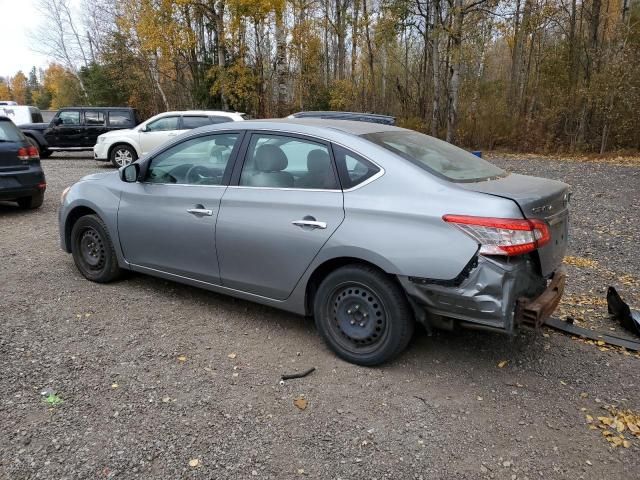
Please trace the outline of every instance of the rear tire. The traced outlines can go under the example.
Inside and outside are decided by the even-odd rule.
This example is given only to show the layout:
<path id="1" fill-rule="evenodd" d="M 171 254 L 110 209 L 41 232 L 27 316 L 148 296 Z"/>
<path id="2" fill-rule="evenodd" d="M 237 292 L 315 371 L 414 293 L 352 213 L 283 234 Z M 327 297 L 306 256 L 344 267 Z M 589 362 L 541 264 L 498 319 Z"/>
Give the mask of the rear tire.
<path id="1" fill-rule="evenodd" d="M 77 220 L 72 229 L 71 236 L 71 245 L 73 258 L 78 269 L 88 280 L 100 283 L 107 283 L 119 278 L 122 272 L 118 264 L 116 253 L 106 227 L 102 220 L 97 215 L 86 215 Z"/>
<path id="2" fill-rule="evenodd" d="M 373 267 L 362 265 L 349 265 L 340 268 L 329 274 L 320 285 L 314 299 L 314 314 L 316 326 L 327 344 L 340 358 L 352 363 L 365 366 L 375 366 L 391 360 L 403 351 L 410 341 L 414 330 L 414 319 L 413 312 L 401 287 L 386 274 Z"/>
<path id="3" fill-rule="evenodd" d="M 115 167 L 119 168 L 130 164 L 137 160 L 137 154 L 134 148 L 128 145 L 123 144 L 114 146 L 109 156 L 111 162 Z"/>
<path id="4" fill-rule="evenodd" d="M 24 197 L 17 199 L 18 206 L 24 209 L 37 209 L 43 204 L 44 200 L 44 192 L 40 192 L 28 197 Z"/>

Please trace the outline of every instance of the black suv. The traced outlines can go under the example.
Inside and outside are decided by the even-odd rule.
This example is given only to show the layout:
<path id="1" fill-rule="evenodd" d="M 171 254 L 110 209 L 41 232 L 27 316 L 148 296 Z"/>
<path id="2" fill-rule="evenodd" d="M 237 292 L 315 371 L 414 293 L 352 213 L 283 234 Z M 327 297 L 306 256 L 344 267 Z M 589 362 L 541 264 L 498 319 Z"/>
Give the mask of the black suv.
<path id="1" fill-rule="evenodd" d="M 39 208 L 43 203 L 46 186 L 45 176 L 41 167 L 37 148 L 33 144 L 13 123 L 9 118 L 0 115 L 0 200 L 16 200 L 20 207 L 30 209 Z"/>
<path id="2" fill-rule="evenodd" d="M 59 110 L 53 118 L 50 123 L 37 123 L 20 125 L 20 128 L 25 135 L 35 141 L 40 153 L 40 157 L 46 158 L 56 151 L 91 150 L 95 144 L 98 136 L 109 131 L 132 128 L 140 122 L 137 110 L 127 107 L 68 107 Z"/>

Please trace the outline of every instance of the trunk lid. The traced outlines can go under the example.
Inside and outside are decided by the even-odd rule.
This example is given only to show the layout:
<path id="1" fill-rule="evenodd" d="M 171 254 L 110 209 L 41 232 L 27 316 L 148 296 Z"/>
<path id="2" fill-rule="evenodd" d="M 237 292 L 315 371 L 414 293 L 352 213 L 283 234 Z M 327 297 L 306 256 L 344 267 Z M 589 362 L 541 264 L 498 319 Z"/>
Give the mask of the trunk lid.
<path id="1" fill-rule="evenodd" d="M 554 272 L 560 265 L 565 255 L 568 243 L 568 221 L 569 185 L 559 181 L 517 174 L 510 174 L 503 178 L 473 183 L 462 183 L 457 185 L 463 188 L 477 192 L 498 196 L 512 200 L 519 206 L 525 218 L 532 219 L 542 219 L 548 223 L 551 234 L 551 240 L 545 245 L 538 249 L 542 273 L 545 277 Z"/>

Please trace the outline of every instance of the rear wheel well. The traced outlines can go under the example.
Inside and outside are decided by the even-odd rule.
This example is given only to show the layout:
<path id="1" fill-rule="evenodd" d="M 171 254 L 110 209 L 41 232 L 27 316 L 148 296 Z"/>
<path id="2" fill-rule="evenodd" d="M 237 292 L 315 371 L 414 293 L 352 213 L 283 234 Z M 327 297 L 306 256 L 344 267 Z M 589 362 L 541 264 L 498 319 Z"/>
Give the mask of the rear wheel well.
<path id="1" fill-rule="evenodd" d="M 387 275 L 395 282 L 399 283 L 396 277 L 390 274 L 378 266 L 370 262 L 354 257 L 339 257 L 327 261 L 318 266 L 311 275 L 307 283 L 305 298 L 305 314 L 309 316 L 313 314 L 313 304 L 316 292 L 319 286 L 328 275 L 339 268 L 348 265 L 364 265 L 374 268 Z"/>
<path id="2" fill-rule="evenodd" d="M 79 218 L 88 215 L 97 215 L 97 212 L 90 208 L 85 206 L 78 206 L 71 211 L 67 216 L 65 224 L 65 241 L 66 251 L 71 254 L 71 234 L 73 227 Z"/>

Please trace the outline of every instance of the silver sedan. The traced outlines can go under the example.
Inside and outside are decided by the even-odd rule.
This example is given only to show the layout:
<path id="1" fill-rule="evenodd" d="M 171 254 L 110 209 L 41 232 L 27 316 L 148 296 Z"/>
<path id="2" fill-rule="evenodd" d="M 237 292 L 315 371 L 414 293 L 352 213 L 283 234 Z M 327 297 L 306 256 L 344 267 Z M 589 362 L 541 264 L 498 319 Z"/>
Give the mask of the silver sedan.
<path id="1" fill-rule="evenodd" d="M 567 246 L 569 189 L 565 183 L 509 173 L 450 144 L 410 130 L 378 124 L 337 120 L 296 119 L 243 122 L 206 127 L 188 132 L 118 172 L 90 175 L 64 191 L 59 216 L 61 244 L 87 279 L 97 282 L 114 281 L 125 269 L 157 276 L 313 317 L 324 340 L 344 360 L 363 365 L 377 365 L 398 355 L 409 343 L 416 321 L 428 329 L 467 326 L 512 334 L 522 325 L 539 326 L 553 311 L 561 298 L 565 277 L 560 267 Z"/>

